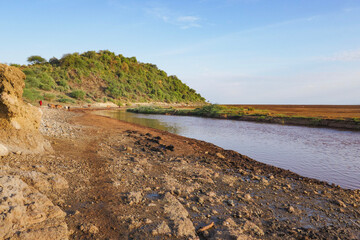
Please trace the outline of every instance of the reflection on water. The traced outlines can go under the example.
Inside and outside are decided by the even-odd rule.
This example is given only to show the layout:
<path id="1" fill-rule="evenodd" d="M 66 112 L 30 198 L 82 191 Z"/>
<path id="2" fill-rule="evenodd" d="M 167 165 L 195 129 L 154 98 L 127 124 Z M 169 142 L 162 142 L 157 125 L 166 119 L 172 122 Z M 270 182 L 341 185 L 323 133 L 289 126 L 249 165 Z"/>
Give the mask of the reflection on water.
<path id="1" fill-rule="evenodd" d="M 233 150 L 262 162 L 293 171 L 301 175 L 337 184 L 346 188 L 360 188 L 360 132 L 343 131 L 321 128 L 313 128 L 297 126 L 287 126 L 240 121 L 214 119 L 194 117 L 178 116 L 153 115 L 135 114 L 121 111 L 103 111 L 101 114 L 129 122 L 136 123 L 141 125 L 164 130 L 177 134 L 213 143 L 223 148 Z"/>
<path id="2" fill-rule="evenodd" d="M 97 114 L 107 116 L 120 120 L 137 124 L 148 127 L 162 130 L 181 135 L 181 126 L 178 126 L 180 125 L 175 123 L 169 124 L 168 124 L 159 120 L 155 118 L 147 118 L 143 116 L 147 116 L 149 115 L 140 114 L 136 114 L 123 111 L 119 110 L 121 111 L 99 111 L 95 113 Z"/>

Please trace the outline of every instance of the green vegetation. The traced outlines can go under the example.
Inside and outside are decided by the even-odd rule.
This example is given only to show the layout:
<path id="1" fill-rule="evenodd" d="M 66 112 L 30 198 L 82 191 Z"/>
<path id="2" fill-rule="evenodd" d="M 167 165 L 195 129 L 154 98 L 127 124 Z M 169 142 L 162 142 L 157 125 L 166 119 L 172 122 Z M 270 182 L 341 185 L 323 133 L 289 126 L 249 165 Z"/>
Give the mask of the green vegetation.
<path id="1" fill-rule="evenodd" d="M 62 103 L 74 103 L 76 102 L 72 99 L 62 96 L 58 96 L 58 99 L 55 101 Z"/>
<path id="2" fill-rule="evenodd" d="M 44 100 L 49 101 L 53 101 L 56 97 L 56 95 L 51 93 L 44 93 L 43 96 Z"/>
<path id="3" fill-rule="evenodd" d="M 85 92 L 81 90 L 76 90 L 72 91 L 69 95 L 71 97 L 79 100 L 83 100 L 85 96 Z"/>
<path id="4" fill-rule="evenodd" d="M 33 102 L 37 101 L 38 100 L 43 100 L 44 98 L 40 93 L 40 92 L 32 88 L 28 89 L 25 88 L 23 93 L 23 97 Z"/>
<path id="5" fill-rule="evenodd" d="M 234 118 L 244 116 L 246 115 L 251 116 L 257 116 L 264 117 L 268 115 L 266 111 L 260 110 L 256 110 L 253 108 L 240 108 L 236 107 L 226 106 L 215 104 L 211 104 L 202 107 L 191 110 L 184 110 L 172 108 L 165 108 L 150 106 L 144 106 L 132 109 L 128 109 L 127 111 L 136 113 L 159 114 L 185 115 L 189 115 L 206 117 L 219 118 Z"/>
<path id="6" fill-rule="evenodd" d="M 270 113 L 270 110 L 256 109 L 254 107 L 223 105 L 212 104 L 194 109 L 187 109 L 165 108 L 154 106 L 144 106 L 131 109 L 127 109 L 127 111 L 136 113 L 155 114 L 181 115 L 190 116 L 194 116 L 216 118 L 240 120 L 252 121 L 283 124 L 297 125 L 314 126 L 341 128 L 355 129 L 359 130 L 360 120 L 359 118 L 337 119 L 330 119 L 318 117 L 313 117 L 293 115 L 277 114 Z M 340 125 L 334 125 L 334 123 L 340 123 Z"/>
<path id="7" fill-rule="evenodd" d="M 36 55 L 28 57 L 27 61 L 32 64 L 38 64 L 45 63 L 46 61 L 45 59 L 40 56 Z"/>
<path id="8" fill-rule="evenodd" d="M 128 58 L 121 55 L 117 55 L 107 50 L 102 51 L 90 51 L 80 54 L 79 53 L 67 54 L 60 59 L 53 57 L 48 62 L 40 56 L 32 56 L 28 58 L 30 65 L 20 67 L 26 75 L 26 93 L 24 97 L 31 101 L 39 100 L 47 92 L 63 95 L 62 99 L 67 99 L 66 95 L 78 100 L 89 102 L 94 102 L 109 101 L 126 103 L 127 102 L 155 102 L 182 103 L 205 102 L 204 98 L 179 80 L 176 76 L 169 76 L 163 71 L 159 69 L 153 64 L 138 62 L 135 57 Z M 33 94 L 35 90 L 44 93 L 39 95 Z M 33 98 L 27 98 L 28 95 Z"/>

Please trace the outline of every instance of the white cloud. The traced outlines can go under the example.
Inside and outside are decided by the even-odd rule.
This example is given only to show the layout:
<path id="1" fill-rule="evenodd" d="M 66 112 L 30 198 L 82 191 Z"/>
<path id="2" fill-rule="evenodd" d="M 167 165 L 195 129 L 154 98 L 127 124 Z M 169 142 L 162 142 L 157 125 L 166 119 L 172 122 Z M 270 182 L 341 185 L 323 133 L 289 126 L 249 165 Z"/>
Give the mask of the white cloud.
<path id="1" fill-rule="evenodd" d="M 177 20 L 179 22 L 191 22 L 191 23 L 195 22 L 199 20 L 199 18 L 194 16 L 180 16 L 182 17 L 178 17 Z"/>
<path id="2" fill-rule="evenodd" d="M 201 27 L 200 21 L 201 19 L 200 18 L 196 16 L 186 15 L 179 14 L 174 12 L 167 8 L 161 7 L 153 7 L 151 8 L 146 9 L 147 13 L 165 22 L 179 27 L 182 29 L 187 29 L 197 27 Z"/>
<path id="3" fill-rule="evenodd" d="M 360 49 L 356 49 L 352 50 L 344 51 L 336 53 L 331 56 L 323 58 L 323 60 L 328 61 L 343 61 L 341 62 L 348 61 L 359 61 L 360 59 Z"/>

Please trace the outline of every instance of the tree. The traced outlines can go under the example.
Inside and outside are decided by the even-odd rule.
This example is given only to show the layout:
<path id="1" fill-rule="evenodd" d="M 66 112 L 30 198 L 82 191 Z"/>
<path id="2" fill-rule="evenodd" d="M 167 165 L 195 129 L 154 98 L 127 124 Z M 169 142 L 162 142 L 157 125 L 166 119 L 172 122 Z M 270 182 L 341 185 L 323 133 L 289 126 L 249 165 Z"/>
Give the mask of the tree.
<path id="1" fill-rule="evenodd" d="M 54 57 L 50 59 L 49 58 L 49 63 L 54 66 L 59 66 L 60 64 L 60 60 L 55 57 Z"/>
<path id="2" fill-rule="evenodd" d="M 45 61 L 47 60 L 38 55 L 34 55 L 29 57 L 28 57 L 27 61 L 32 64 L 39 64 L 47 62 Z"/>

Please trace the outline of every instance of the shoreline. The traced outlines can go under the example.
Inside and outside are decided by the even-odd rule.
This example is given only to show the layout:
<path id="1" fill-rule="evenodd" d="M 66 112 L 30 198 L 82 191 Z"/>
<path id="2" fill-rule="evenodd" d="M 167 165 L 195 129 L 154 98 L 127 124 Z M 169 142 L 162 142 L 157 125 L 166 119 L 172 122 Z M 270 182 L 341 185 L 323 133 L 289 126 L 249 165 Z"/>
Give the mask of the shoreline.
<path id="1" fill-rule="evenodd" d="M 316 117 L 294 116 L 274 116 L 258 114 L 252 114 L 240 116 L 241 115 L 231 115 L 227 114 L 199 113 L 194 111 L 184 110 L 179 110 L 171 108 L 156 108 L 150 109 L 133 108 L 128 108 L 127 111 L 135 113 L 150 114 L 168 115 L 181 116 L 189 116 L 209 118 L 222 119 L 226 119 L 240 121 L 249 121 L 254 122 L 275 124 L 288 125 L 325 128 L 345 130 L 360 131 L 360 120 L 350 119 L 340 119 L 320 118 Z"/>
<path id="2" fill-rule="evenodd" d="M 52 109 L 42 108 L 45 113 L 41 131 L 52 144 L 54 152 L 41 155 L 25 155 L 13 153 L 0 159 L 1 166 L 7 166 L 8 175 L 18 169 L 62 176 L 68 183 L 68 188 L 58 188 L 50 184 L 50 188 L 43 190 L 35 179 L 30 179 L 25 175 L 21 177 L 26 183 L 43 193 L 66 213 L 65 221 L 70 233 L 70 239 L 88 238 L 111 239 L 185 239 L 246 239 L 323 238 L 339 237 L 343 239 L 360 239 L 359 221 L 360 217 L 360 190 L 343 189 L 334 185 L 301 176 L 292 172 L 259 162 L 234 151 L 226 150 L 209 143 L 93 114 L 93 109 L 74 109 L 70 112 Z M 202 227 L 212 225 L 210 229 L 200 231 Z"/>

